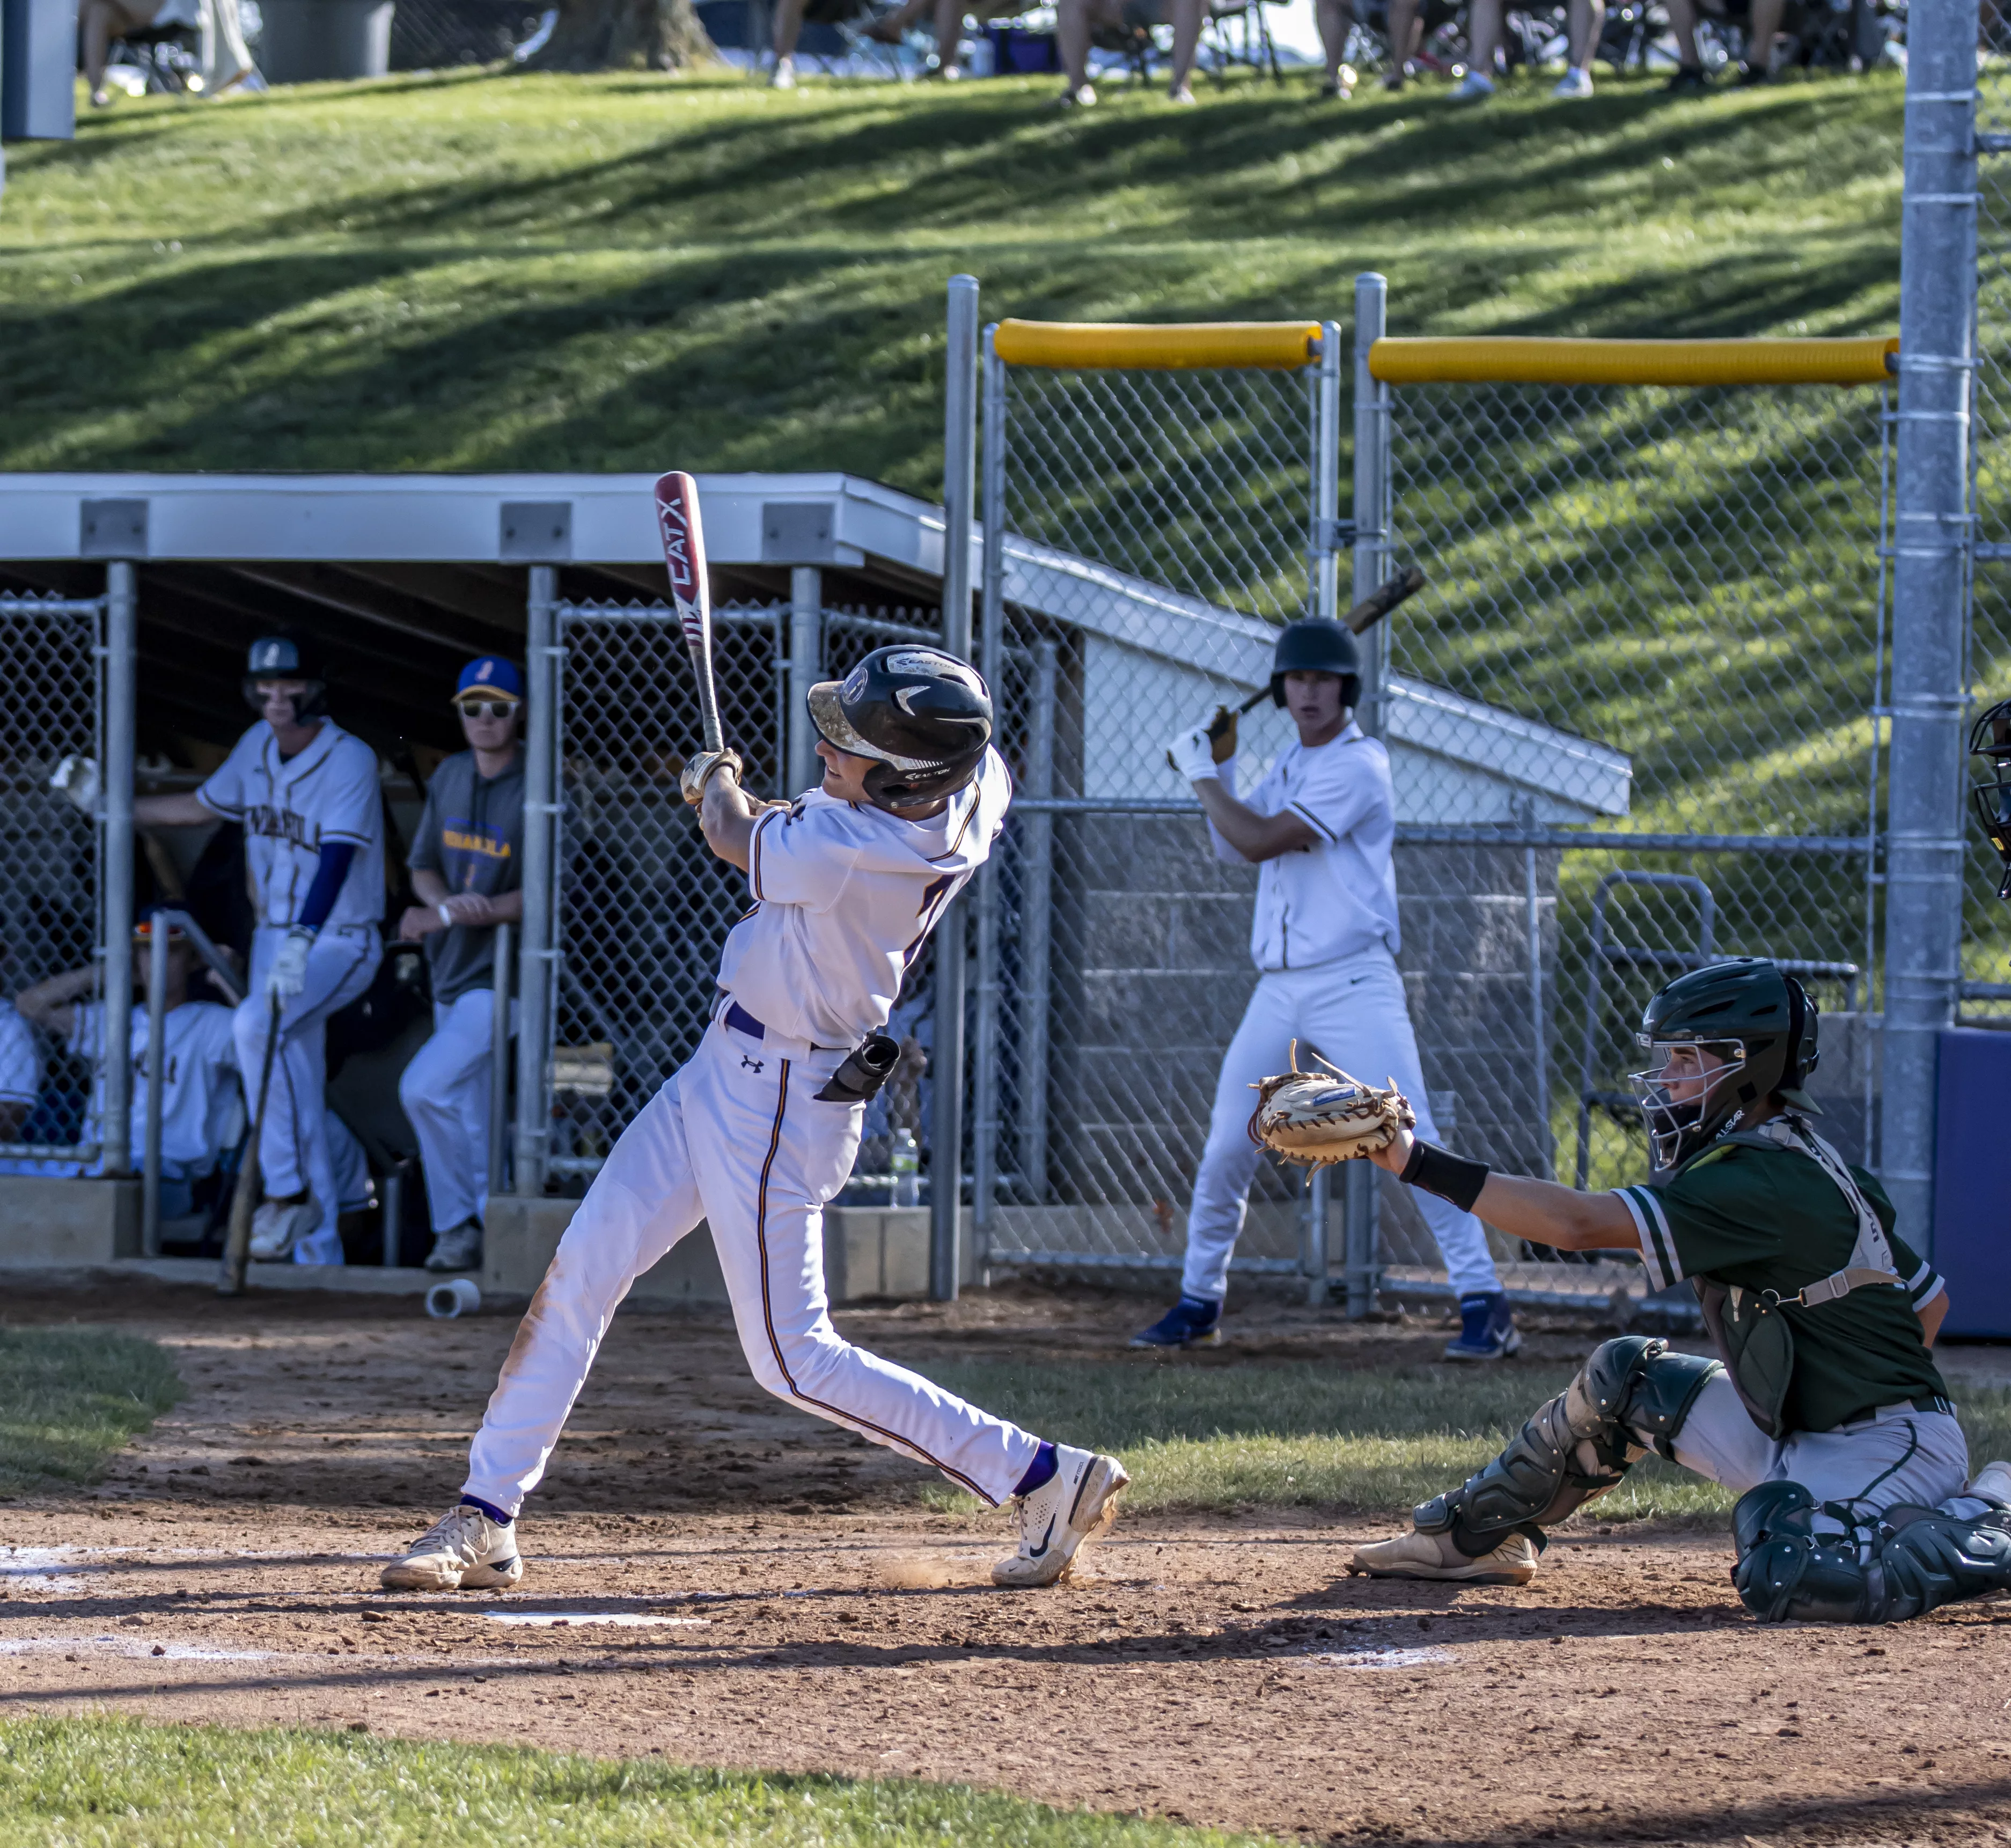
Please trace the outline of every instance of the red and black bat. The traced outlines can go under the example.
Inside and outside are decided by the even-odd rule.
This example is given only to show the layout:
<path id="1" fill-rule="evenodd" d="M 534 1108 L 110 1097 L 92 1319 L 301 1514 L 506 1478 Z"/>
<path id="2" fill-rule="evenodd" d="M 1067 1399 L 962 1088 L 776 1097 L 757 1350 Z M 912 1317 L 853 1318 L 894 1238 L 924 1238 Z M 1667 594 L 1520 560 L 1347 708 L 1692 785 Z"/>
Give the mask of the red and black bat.
<path id="1" fill-rule="evenodd" d="M 656 508 L 673 602 L 696 676 L 703 749 L 715 752 L 724 748 L 712 660 L 712 619 L 708 574 L 696 482 L 689 473 L 676 470 L 660 476 L 654 486 Z"/>

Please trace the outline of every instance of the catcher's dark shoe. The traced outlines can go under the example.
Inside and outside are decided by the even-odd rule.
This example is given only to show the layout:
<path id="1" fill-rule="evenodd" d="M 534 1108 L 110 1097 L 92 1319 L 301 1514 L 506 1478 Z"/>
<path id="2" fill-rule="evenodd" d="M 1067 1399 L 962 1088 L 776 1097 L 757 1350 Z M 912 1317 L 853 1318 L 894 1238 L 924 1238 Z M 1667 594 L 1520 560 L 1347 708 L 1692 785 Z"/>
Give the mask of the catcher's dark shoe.
<path id="1" fill-rule="evenodd" d="M 1193 1346 L 1219 1345 L 1221 1338 L 1220 1323 L 1222 1305 L 1218 1302 L 1183 1295 L 1160 1320 L 1134 1337 L 1129 1345 L 1132 1349 L 1183 1349 Z"/>
<path id="2" fill-rule="evenodd" d="M 1443 1350 L 1446 1359 L 1462 1362 L 1486 1362 L 1497 1360 L 1516 1353 L 1522 1344 L 1504 1292 L 1497 1292 L 1465 1295 L 1459 1299 L 1463 1324 L 1461 1334 Z"/>

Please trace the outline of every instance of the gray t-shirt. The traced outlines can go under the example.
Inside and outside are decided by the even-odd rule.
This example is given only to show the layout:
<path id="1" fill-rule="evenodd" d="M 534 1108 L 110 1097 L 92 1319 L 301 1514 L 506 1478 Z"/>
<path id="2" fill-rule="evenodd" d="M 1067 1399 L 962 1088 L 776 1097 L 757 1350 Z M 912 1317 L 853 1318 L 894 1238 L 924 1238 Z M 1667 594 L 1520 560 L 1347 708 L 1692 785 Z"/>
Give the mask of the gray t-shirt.
<path id="1" fill-rule="evenodd" d="M 520 888 L 521 883 L 524 791 L 523 753 L 519 748 L 508 768 L 492 780 L 479 777 L 472 750 L 445 759 L 428 784 L 426 802 L 409 864 L 412 869 L 439 872 L 451 894 L 473 892 L 492 897 Z M 437 1003 L 450 1003 L 467 992 L 493 986 L 493 927 L 457 925 L 426 938 L 433 997 Z"/>

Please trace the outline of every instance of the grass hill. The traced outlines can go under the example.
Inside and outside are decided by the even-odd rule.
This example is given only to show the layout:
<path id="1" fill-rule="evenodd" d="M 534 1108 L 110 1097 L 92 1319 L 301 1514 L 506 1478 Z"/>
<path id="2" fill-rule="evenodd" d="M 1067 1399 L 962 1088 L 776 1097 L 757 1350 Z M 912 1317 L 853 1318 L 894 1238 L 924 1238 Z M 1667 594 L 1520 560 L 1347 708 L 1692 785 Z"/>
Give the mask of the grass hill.
<path id="1" fill-rule="evenodd" d="M 0 229 L 0 468 L 455 470 L 657 467 L 673 431 L 679 457 L 717 469 L 844 467 L 931 496 L 939 484 L 942 284 L 959 269 L 981 277 L 988 318 L 1221 318 L 1347 315 L 1354 272 L 1379 268 L 1390 277 L 1392 330 L 1713 335 L 1885 330 L 1895 319 L 1902 84 L 1891 73 L 1676 101 L 1650 84 L 1607 84 L 1593 102 L 1558 105 L 1534 87 L 1467 113 L 1437 91 L 1321 105 L 1311 75 L 1205 90 L 1196 110 L 1120 92 L 1091 112 L 1056 112 L 1047 80 L 920 87 L 832 84 L 779 94 L 730 76 L 564 78 L 465 72 L 191 105 L 158 98 L 82 120 L 75 143 L 15 145 Z"/>

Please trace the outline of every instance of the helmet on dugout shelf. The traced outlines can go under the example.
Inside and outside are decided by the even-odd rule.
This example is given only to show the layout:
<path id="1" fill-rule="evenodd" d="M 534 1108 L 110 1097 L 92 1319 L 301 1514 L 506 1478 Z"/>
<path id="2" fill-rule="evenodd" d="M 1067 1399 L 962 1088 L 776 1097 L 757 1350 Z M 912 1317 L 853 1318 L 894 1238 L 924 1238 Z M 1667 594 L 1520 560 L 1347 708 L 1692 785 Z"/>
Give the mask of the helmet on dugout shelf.
<path id="1" fill-rule="evenodd" d="M 1736 1114 L 1771 1094 L 1805 1111 L 1818 1109 L 1801 1087 L 1818 1063 L 1817 1010 L 1798 981 L 1766 958 L 1739 957 L 1689 972 L 1660 990 L 1648 1002 L 1636 1040 L 1653 1055 L 1649 1068 L 1628 1075 L 1649 1130 L 1655 1167 L 1671 1169 L 1714 1139 Z M 1718 1061 L 1707 1071 L 1700 1054 Z"/>
<path id="2" fill-rule="evenodd" d="M 989 691 L 975 668 L 939 649 L 918 644 L 899 644 L 874 649 L 856 664 L 842 681 L 819 682 L 810 689 L 807 705 L 822 737 L 839 751 L 874 761 L 863 784 L 874 804 L 893 813 L 927 805 L 961 790 L 973 779 L 993 733 L 993 709 Z"/>
<path id="3" fill-rule="evenodd" d="M 1341 678 L 1343 706 L 1351 709 L 1358 703 L 1361 685 L 1360 651 L 1354 634 L 1341 623 L 1329 618 L 1307 618 L 1287 624 L 1280 632 L 1275 649 L 1270 682 L 1271 700 L 1276 707 L 1285 706 L 1284 676 L 1294 671 L 1331 673 Z"/>
<path id="4" fill-rule="evenodd" d="M 273 680 L 305 682 L 307 691 L 294 701 L 295 723 L 326 715 L 326 677 L 310 644 L 290 631 L 281 631 L 256 638 L 249 647 L 242 688 L 244 699 L 254 711 L 263 715 L 264 702 L 259 683 Z"/>
<path id="5" fill-rule="evenodd" d="M 1971 784 L 1971 799 L 1981 825 L 2004 865 L 1998 894 L 2000 899 L 2011 899 L 2011 699 L 2005 699 L 1981 713 L 1972 730 L 1968 745 L 1970 753 L 1988 760 L 1985 779 Z"/>

